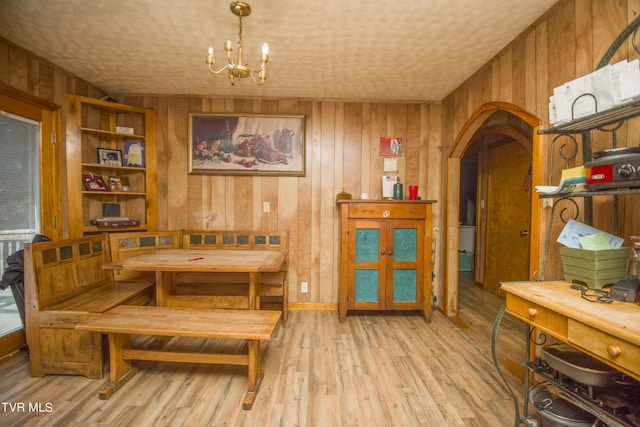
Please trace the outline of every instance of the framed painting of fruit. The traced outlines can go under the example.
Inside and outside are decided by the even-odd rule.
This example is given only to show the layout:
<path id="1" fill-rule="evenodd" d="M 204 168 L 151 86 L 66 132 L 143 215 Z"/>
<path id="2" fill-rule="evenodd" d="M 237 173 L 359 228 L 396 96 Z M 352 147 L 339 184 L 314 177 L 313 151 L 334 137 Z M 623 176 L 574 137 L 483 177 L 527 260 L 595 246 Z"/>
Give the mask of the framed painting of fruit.
<path id="1" fill-rule="evenodd" d="M 241 175 L 272 175 L 305 176 L 305 115 L 234 114 L 218 113 L 189 113 L 189 174 Z"/>

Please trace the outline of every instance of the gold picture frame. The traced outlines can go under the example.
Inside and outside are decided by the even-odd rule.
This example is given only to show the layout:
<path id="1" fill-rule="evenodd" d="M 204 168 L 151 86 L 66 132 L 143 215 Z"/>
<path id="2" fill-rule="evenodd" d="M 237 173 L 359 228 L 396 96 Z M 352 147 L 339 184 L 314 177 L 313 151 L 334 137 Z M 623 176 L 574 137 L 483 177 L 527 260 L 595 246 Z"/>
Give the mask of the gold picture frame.
<path id="1" fill-rule="evenodd" d="M 189 113 L 189 174 L 242 175 L 304 176 L 306 171 L 305 115 L 236 114 L 216 113 Z"/>

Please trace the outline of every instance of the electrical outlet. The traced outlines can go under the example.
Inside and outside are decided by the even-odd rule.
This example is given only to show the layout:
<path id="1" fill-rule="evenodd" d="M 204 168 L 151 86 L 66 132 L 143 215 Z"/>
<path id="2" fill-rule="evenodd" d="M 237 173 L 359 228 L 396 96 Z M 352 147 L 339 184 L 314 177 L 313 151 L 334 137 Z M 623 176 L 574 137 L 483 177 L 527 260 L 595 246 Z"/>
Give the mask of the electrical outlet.
<path id="1" fill-rule="evenodd" d="M 265 213 L 269 213 L 270 211 L 270 202 L 264 202 L 263 205 L 263 212 Z"/>
<path id="2" fill-rule="evenodd" d="M 300 288 L 300 292 L 303 293 L 308 293 L 308 282 L 301 282 Z"/>
<path id="3" fill-rule="evenodd" d="M 553 200 L 550 198 L 544 198 L 543 201 L 543 208 L 549 208 L 553 206 Z"/>

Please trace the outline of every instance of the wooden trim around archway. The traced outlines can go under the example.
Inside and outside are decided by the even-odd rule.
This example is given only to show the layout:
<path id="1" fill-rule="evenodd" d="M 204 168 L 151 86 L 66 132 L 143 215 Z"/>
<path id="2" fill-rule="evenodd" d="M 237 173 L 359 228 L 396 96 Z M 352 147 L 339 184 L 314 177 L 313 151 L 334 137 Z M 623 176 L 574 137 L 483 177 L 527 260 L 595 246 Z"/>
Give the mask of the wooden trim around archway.
<path id="1" fill-rule="evenodd" d="M 448 153 L 447 160 L 447 168 L 445 230 L 445 301 L 444 314 L 448 317 L 455 317 L 458 313 L 458 260 L 460 172 L 461 159 L 469 146 L 482 130 L 482 125 L 495 113 L 501 111 L 507 112 L 519 118 L 533 128 L 532 142 L 533 148 L 533 183 L 540 183 L 541 171 L 539 137 L 537 131 L 540 125 L 540 119 L 523 109 L 513 104 L 501 102 L 486 103 L 473 113 L 465 123 Z M 531 250 L 530 267 L 538 265 L 540 234 L 540 210 L 541 202 L 535 204 L 532 200 L 531 213 Z M 510 128 L 493 127 L 494 133 L 503 133 L 514 137 L 513 132 Z M 521 138 L 513 138 L 521 143 Z M 530 271 L 530 279 L 534 271 Z"/>

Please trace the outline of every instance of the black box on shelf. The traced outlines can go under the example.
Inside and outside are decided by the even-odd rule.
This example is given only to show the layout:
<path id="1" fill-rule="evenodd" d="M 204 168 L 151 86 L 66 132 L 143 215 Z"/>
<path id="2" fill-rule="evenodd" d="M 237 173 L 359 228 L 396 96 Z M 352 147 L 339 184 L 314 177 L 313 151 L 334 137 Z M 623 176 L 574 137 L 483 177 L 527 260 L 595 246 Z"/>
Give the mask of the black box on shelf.
<path id="1" fill-rule="evenodd" d="M 120 209 L 120 204 L 116 203 L 103 203 L 103 217 L 120 217 L 121 210 Z"/>

